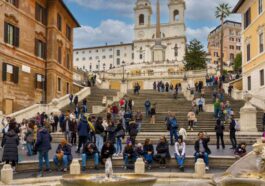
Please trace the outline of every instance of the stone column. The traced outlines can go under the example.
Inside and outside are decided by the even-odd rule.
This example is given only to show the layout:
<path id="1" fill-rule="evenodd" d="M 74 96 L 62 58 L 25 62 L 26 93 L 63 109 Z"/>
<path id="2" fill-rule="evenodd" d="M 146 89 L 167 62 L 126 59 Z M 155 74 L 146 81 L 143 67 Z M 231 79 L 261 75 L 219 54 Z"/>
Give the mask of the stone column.
<path id="1" fill-rule="evenodd" d="M 205 164 L 203 159 L 198 159 L 196 163 L 195 164 L 195 176 L 199 178 L 202 178 L 205 174 L 206 173 L 205 168 Z"/>
<path id="2" fill-rule="evenodd" d="M 70 166 L 70 174 L 73 175 L 79 175 L 80 173 L 80 165 L 78 159 L 73 159 L 73 160 Z"/>
<path id="3" fill-rule="evenodd" d="M 120 92 L 124 95 L 126 95 L 128 93 L 127 84 L 128 83 L 124 83 L 122 82 L 120 86 Z"/>
<path id="4" fill-rule="evenodd" d="M 144 174 L 145 172 L 145 164 L 142 158 L 138 158 L 136 162 L 135 163 L 135 174 Z"/>
<path id="5" fill-rule="evenodd" d="M 250 94 L 246 94 L 244 97 L 244 98 L 246 102 L 244 106 L 240 109 L 240 131 L 245 132 L 257 132 L 257 111 L 255 107 L 250 103 L 250 101 L 252 97 Z"/>
<path id="6" fill-rule="evenodd" d="M 13 180 L 13 170 L 11 166 L 12 165 L 6 164 L 5 164 L 2 169 L 1 172 L 1 180 L 3 183 L 8 185 L 9 183 L 10 185 Z"/>

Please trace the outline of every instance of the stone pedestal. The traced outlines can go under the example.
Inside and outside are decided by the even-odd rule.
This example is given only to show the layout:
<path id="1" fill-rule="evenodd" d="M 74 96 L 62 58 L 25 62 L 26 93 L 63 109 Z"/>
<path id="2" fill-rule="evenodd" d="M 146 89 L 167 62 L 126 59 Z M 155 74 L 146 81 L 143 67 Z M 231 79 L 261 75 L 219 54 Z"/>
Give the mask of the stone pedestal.
<path id="1" fill-rule="evenodd" d="M 244 106 L 240 109 L 240 130 L 243 132 L 257 132 L 257 111 L 255 107 L 251 105 L 250 101 L 251 97 L 250 95 L 245 95 L 245 98 L 246 102 Z"/>
<path id="2" fill-rule="evenodd" d="M 120 92 L 124 95 L 128 93 L 127 84 L 122 82 L 120 86 Z"/>
<path id="3" fill-rule="evenodd" d="M 80 165 L 78 160 L 77 159 L 73 159 L 73 160 L 70 166 L 70 174 L 73 175 L 79 175 L 80 173 Z"/>
<path id="4" fill-rule="evenodd" d="M 205 173 L 205 167 L 206 167 L 203 159 L 198 159 L 196 163 L 195 164 L 195 176 L 199 178 L 201 178 L 205 175 L 206 171 Z"/>
<path id="5" fill-rule="evenodd" d="M 142 158 L 138 158 L 135 163 L 135 174 L 144 174 L 145 172 L 145 164 Z"/>
<path id="6" fill-rule="evenodd" d="M 1 171 L 1 181 L 5 184 L 10 184 L 13 180 L 13 170 L 11 166 L 12 165 L 7 164 L 5 165 L 4 165 Z"/>

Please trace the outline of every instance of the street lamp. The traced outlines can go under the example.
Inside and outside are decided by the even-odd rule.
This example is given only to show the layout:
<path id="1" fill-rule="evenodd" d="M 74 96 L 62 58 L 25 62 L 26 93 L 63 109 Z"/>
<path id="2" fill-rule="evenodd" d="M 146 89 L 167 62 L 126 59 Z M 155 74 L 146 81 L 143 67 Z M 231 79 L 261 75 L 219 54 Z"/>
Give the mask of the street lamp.
<path id="1" fill-rule="evenodd" d="M 125 73 L 125 63 L 126 62 L 122 61 L 123 72 L 122 83 L 126 82 L 125 81 L 124 75 Z"/>
<path id="2" fill-rule="evenodd" d="M 103 64 L 103 81 L 105 81 L 105 68 L 106 64 L 104 62 Z"/>

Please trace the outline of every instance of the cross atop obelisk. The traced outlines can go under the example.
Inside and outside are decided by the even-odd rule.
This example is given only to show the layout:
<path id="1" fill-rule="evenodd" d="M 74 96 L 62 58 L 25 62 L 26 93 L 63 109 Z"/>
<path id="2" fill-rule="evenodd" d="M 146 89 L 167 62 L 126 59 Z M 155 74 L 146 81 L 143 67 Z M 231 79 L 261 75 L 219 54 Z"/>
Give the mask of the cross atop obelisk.
<path id="1" fill-rule="evenodd" d="M 161 37 L 161 32 L 160 17 L 160 5 L 159 0 L 157 0 L 157 8 L 156 23 L 156 39 L 160 39 Z"/>

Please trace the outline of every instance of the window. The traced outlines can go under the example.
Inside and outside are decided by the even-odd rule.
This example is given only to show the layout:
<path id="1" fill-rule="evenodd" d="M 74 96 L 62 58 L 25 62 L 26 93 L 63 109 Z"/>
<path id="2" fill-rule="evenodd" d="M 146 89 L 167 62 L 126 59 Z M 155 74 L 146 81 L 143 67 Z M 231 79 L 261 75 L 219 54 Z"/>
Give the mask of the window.
<path id="1" fill-rule="evenodd" d="M 15 66 L 5 63 L 3 63 L 2 70 L 2 79 L 3 81 L 12 82 L 18 84 L 19 78 L 19 68 Z"/>
<path id="2" fill-rule="evenodd" d="M 38 89 L 44 89 L 45 83 L 44 85 L 45 81 L 45 77 L 44 76 L 40 74 L 36 74 L 35 81 L 35 88 Z"/>
<path id="3" fill-rule="evenodd" d="M 46 43 L 43 42 L 43 41 L 36 39 L 35 40 L 35 54 L 38 58 L 39 57 L 43 59 L 46 59 Z"/>
<path id="4" fill-rule="evenodd" d="M 19 0 L 6 0 L 6 2 L 8 2 L 12 4 L 16 7 L 18 8 L 19 4 Z"/>
<path id="5" fill-rule="evenodd" d="M 179 48 L 177 44 L 175 44 L 174 51 L 175 57 L 179 56 L 178 55 L 178 50 Z"/>
<path id="6" fill-rule="evenodd" d="M 111 47 L 109 50 L 110 51 L 112 51 Z"/>
<path id="7" fill-rule="evenodd" d="M 92 69 L 92 65 L 90 63 L 89 69 L 90 67 L 90 72 Z"/>
<path id="8" fill-rule="evenodd" d="M 99 56 L 96 56 L 95 59 L 99 59 Z"/>
<path id="9" fill-rule="evenodd" d="M 71 35 L 72 32 L 71 27 L 68 25 L 66 25 L 66 36 L 69 41 L 71 41 L 71 37 L 72 33 Z"/>
<path id="10" fill-rule="evenodd" d="M 117 58 L 116 63 L 118 65 L 120 65 L 120 58 Z"/>
<path id="11" fill-rule="evenodd" d="M 214 61 L 214 64 L 218 65 L 218 61 Z"/>
<path id="12" fill-rule="evenodd" d="M 7 43 L 14 46 L 19 47 L 19 28 L 18 28 L 15 26 L 5 22 L 4 25 L 4 39 L 5 43 Z"/>
<path id="13" fill-rule="evenodd" d="M 70 56 L 69 52 L 67 52 L 66 57 L 66 65 L 67 69 L 70 69 L 71 65 L 70 64 Z"/>
<path id="14" fill-rule="evenodd" d="M 174 15 L 173 19 L 175 20 L 173 21 L 178 21 L 180 16 L 179 15 L 179 11 L 178 10 L 174 10 L 173 15 Z"/>
<path id="15" fill-rule="evenodd" d="M 230 55 L 230 60 L 233 61 L 235 56 L 234 55 L 232 52 Z"/>
<path id="16" fill-rule="evenodd" d="M 58 15 L 57 13 L 57 27 L 61 32 L 62 28 L 62 18 L 59 13 Z"/>
<path id="17" fill-rule="evenodd" d="M 112 69 L 112 64 L 110 64 L 109 68 Z"/>
<path id="18" fill-rule="evenodd" d="M 99 65 L 96 65 L 96 69 L 99 69 Z"/>
<path id="19" fill-rule="evenodd" d="M 258 3 L 258 11 L 260 15 L 263 11 L 263 0 L 259 0 Z"/>
<path id="20" fill-rule="evenodd" d="M 98 49 L 97 48 L 96 53 L 98 53 Z"/>
<path id="21" fill-rule="evenodd" d="M 247 44 L 247 61 L 250 61 L 251 57 L 251 51 L 250 44 Z"/>
<path id="22" fill-rule="evenodd" d="M 89 57 L 89 60 L 92 60 L 92 57 Z"/>
<path id="23" fill-rule="evenodd" d="M 91 53 L 90 49 L 89 52 L 90 53 Z"/>
<path id="24" fill-rule="evenodd" d="M 139 56 L 139 59 L 142 59 L 143 57 L 143 55 L 141 53 Z"/>
<path id="25" fill-rule="evenodd" d="M 69 94 L 70 92 L 70 86 L 68 82 L 66 84 L 66 94 Z"/>
<path id="26" fill-rule="evenodd" d="M 40 4 L 36 3 L 35 8 L 35 19 L 43 24 L 47 25 L 46 24 L 47 20 L 46 15 L 46 9 L 42 6 Z"/>
<path id="27" fill-rule="evenodd" d="M 251 89 L 251 76 L 249 76 L 247 78 L 248 88 L 249 92 Z"/>
<path id="28" fill-rule="evenodd" d="M 76 58 L 76 61 L 79 61 L 79 58 Z"/>
<path id="29" fill-rule="evenodd" d="M 102 52 L 105 52 L 105 49 L 102 49 Z"/>
<path id="30" fill-rule="evenodd" d="M 139 25 L 144 25 L 144 16 L 145 15 L 141 14 L 139 16 Z"/>
<path id="31" fill-rule="evenodd" d="M 59 64 L 63 63 L 62 62 L 62 47 L 59 46 L 58 49 L 58 54 L 57 59 Z"/>
<path id="32" fill-rule="evenodd" d="M 57 91 L 61 92 L 61 78 L 58 78 L 57 83 Z"/>
<path id="33" fill-rule="evenodd" d="M 261 33 L 259 35 L 259 50 L 261 54 L 264 50 L 264 35 L 265 34 Z"/>
<path id="34" fill-rule="evenodd" d="M 237 42 L 241 42 L 241 39 L 239 38 L 236 39 Z"/>
<path id="35" fill-rule="evenodd" d="M 120 56 L 120 50 L 117 50 L 116 52 L 117 56 Z"/>
<path id="36" fill-rule="evenodd" d="M 217 57 L 218 57 L 218 52 L 214 52 L 214 56 Z"/>
<path id="37" fill-rule="evenodd" d="M 230 41 L 234 41 L 234 38 L 232 37 L 229 38 Z"/>
<path id="38" fill-rule="evenodd" d="M 251 9 L 249 8 L 245 14 L 244 17 L 244 28 L 246 29 L 251 23 Z"/>
<path id="39" fill-rule="evenodd" d="M 76 52 L 76 55 L 80 54 L 78 53 L 80 52 Z"/>
<path id="40" fill-rule="evenodd" d="M 113 55 L 109 55 L 109 58 L 113 58 Z"/>
<path id="41" fill-rule="evenodd" d="M 102 59 L 105 59 L 106 57 L 107 56 L 102 56 Z"/>
<path id="42" fill-rule="evenodd" d="M 264 69 L 263 69 L 261 70 L 260 71 L 260 86 L 264 86 Z"/>
<path id="43" fill-rule="evenodd" d="M 84 57 L 81 59 L 84 61 L 87 59 Z"/>
<path id="44" fill-rule="evenodd" d="M 236 46 L 236 50 L 241 50 L 241 47 L 240 46 Z"/>
<path id="45" fill-rule="evenodd" d="M 234 46 L 232 45 L 231 45 L 228 47 L 232 50 L 234 50 Z"/>

